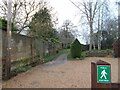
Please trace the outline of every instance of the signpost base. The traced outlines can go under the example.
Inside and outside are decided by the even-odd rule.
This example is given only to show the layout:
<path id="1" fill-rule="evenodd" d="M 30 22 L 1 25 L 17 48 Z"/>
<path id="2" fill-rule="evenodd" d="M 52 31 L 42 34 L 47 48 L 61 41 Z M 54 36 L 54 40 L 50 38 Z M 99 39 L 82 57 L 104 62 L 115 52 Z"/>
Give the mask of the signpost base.
<path id="1" fill-rule="evenodd" d="M 101 60 L 99 60 L 91 62 L 91 88 L 111 88 L 111 65 L 108 63 Z"/>

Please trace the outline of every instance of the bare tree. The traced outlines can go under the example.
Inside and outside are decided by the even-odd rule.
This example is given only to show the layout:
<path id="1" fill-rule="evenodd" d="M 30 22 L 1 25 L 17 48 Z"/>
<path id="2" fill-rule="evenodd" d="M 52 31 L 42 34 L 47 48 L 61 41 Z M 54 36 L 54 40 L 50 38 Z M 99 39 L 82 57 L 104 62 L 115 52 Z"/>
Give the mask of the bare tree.
<path id="1" fill-rule="evenodd" d="M 102 36 L 102 32 L 104 28 L 104 25 L 105 21 L 109 19 L 110 17 L 110 13 L 109 6 L 107 1 L 103 1 L 105 2 L 99 2 L 103 4 L 102 5 L 100 9 L 98 10 L 97 17 L 96 16 L 98 26 L 97 27 L 97 33 L 98 31 L 97 35 L 98 39 L 97 40 L 98 50 L 102 49 L 101 48 L 101 40 L 100 40 Z"/>
<path id="2" fill-rule="evenodd" d="M 26 28 L 29 27 L 29 23 L 31 19 L 35 13 L 37 11 L 41 8 L 43 8 L 46 4 L 47 3 L 42 0 L 12 0 L 12 15 L 11 20 L 19 29 L 20 30 L 16 33 L 19 33 Z M 0 4 L 0 13 L 2 14 L 3 18 L 7 19 L 6 18 L 7 12 L 8 12 L 7 7 L 8 7 L 7 2 L 7 0 L 2 0 L 2 2 Z"/>
<path id="3" fill-rule="evenodd" d="M 90 31 L 90 43 L 89 50 L 92 50 L 92 46 L 93 46 L 95 50 L 95 45 L 94 36 L 93 32 L 94 34 L 93 25 L 95 21 L 94 22 L 95 17 L 98 12 L 98 11 L 101 7 L 103 4 L 104 3 L 100 3 L 97 1 L 91 2 L 90 0 L 87 2 L 81 2 L 79 6 L 70 0 L 81 12 L 85 15 L 89 25 Z"/>
<path id="4" fill-rule="evenodd" d="M 61 28 L 59 38 L 64 44 L 64 46 L 66 49 L 69 45 L 70 47 L 70 45 L 73 41 L 75 37 L 74 32 L 73 34 L 74 29 L 73 24 L 70 20 L 65 20 Z"/>

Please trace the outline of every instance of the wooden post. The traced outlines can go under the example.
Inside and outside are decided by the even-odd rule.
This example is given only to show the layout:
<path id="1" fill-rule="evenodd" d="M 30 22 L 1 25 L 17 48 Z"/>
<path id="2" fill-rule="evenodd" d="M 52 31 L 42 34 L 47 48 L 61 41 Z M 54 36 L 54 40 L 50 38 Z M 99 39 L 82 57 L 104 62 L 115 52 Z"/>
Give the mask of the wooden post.
<path id="1" fill-rule="evenodd" d="M 91 62 L 91 87 L 92 89 L 97 88 L 111 88 L 111 65 L 108 63 L 101 60 L 99 60 Z"/>
<path id="2" fill-rule="evenodd" d="M 118 3 L 118 37 L 120 37 L 120 0 Z M 118 81 L 120 84 L 120 58 L 118 58 Z M 119 47 L 118 45 L 117 47 Z"/>

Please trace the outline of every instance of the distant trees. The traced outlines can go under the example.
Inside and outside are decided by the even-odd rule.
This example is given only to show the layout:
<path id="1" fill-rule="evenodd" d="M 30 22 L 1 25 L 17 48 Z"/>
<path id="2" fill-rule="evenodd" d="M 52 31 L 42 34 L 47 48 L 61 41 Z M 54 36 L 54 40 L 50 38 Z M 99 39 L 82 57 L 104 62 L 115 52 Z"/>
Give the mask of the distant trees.
<path id="1" fill-rule="evenodd" d="M 89 1 L 87 2 L 82 2 L 81 1 L 80 6 L 82 6 L 82 9 L 74 3 L 72 2 L 85 16 L 85 17 L 87 20 L 89 26 L 90 32 L 90 45 L 89 50 L 92 50 L 92 46 L 93 46 L 95 50 L 95 45 L 93 33 L 94 33 L 93 29 L 94 31 L 93 26 L 95 17 L 99 9 L 101 8 L 102 4 L 102 3 L 97 2 L 99 1 L 95 1 L 93 2 Z"/>
<path id="2" fill-rule="evenodd" d="M 96 43 L 96 47 L 99 47 L 97 46 L 98 42 L 98 38 L 99 39 L 101 43 L 101 49 L 104 49 L 109 48 L 109 49 L 113 47 L 112 45 L 114 41 L 116 41 L 118 39 L 118 35 L 119 31 L 118 28 L 117 19 L 113 18 L 114 19 L 110 19 L 105 22 L 107 23 L 104 23 L 104 29 L 102 30 L 96 31 L 98 32 L 93 34 L 96 36 L 95 43 Z M 100 33 L 102 34 L 98 37 L 98 33 Z"/>
<path id="3" fill-rule="evenodd" d="M 97 46 L 100 51 L 102 45 L 101 44 L 101 40 L 102 32 L 105 28 L 106 24 L 105 26 L 106 21 L 108 21 L 111 17 L 111 12 L 109 8 L 111 8 L 109 6 L 109 2 L 106 0 L 102 1 L 104 2 L 100 1 L 98 2 L 103 4 L 102 5 L 100 9 L 99 9 L 95 19 L 96 20 L 95 24 L 98 26 L 95 26 L 95 28 L 97 32 Z"/>
<path id="4" fill-rule="evenodd" d="M 89 50 L 96 49 L 96 47 L 99 49 L 101 49 L 102 44 L 101 40 L 103 32 L 101 31 L 107 30 L 107 32 L 111 29 L 105 29 L 108 27 L 104 27 L 109 25 L 106 25 L 107 21 L 109 22 L 109 20 L 113 18 L 110 12 L 111 12 L 109 8 L 109 4 L 111 4 L 106 0 L 100 1 L 102 0 L 98 1 L 99 0 L 90 1 L 90 0 L 82 2 L 84 1 L 82 1 L 80 2 L 75 4 L 75 3 L 70 0 L 80 11 L 82 15 L 81 23 L 82 22 L 84 22 L 84 25 L 82 26 L 85 26 L 85 22 L 89 27 L 89 39 L 90 38 L 89 42 L 90 46 L 89 44 Z M 113 25 L 116 26 L 118 25 Z M 87 29 L 88 31 L 88 28 L 86 28 Z"/>
<path id="5" fill-rule="evenodd" d="M 72 43 L 75 38 L 75 37 L 72 32 L 74 30 L 73 27 L 73 23 L 69 20 L 65 20 L 61 28 L 60 29 L 59 35 L 57 36 L 59 36 L 59 40 L 63 42 L 64 44 L 62 45 L 66 48 L 69 48 L 71 43 Z"/>

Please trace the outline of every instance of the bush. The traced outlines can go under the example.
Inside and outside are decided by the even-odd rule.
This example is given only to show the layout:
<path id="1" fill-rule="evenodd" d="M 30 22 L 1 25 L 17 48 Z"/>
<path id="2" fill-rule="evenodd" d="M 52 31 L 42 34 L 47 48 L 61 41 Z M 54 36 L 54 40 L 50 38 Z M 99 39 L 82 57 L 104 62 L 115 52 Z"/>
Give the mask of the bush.
<path id="1" fill-rule="evenodd" d="M 80 43 L 77 38 L 71 45 L 71 56 L 74 58 L 80 58 L 81 56 L 82 48 Z"/>

